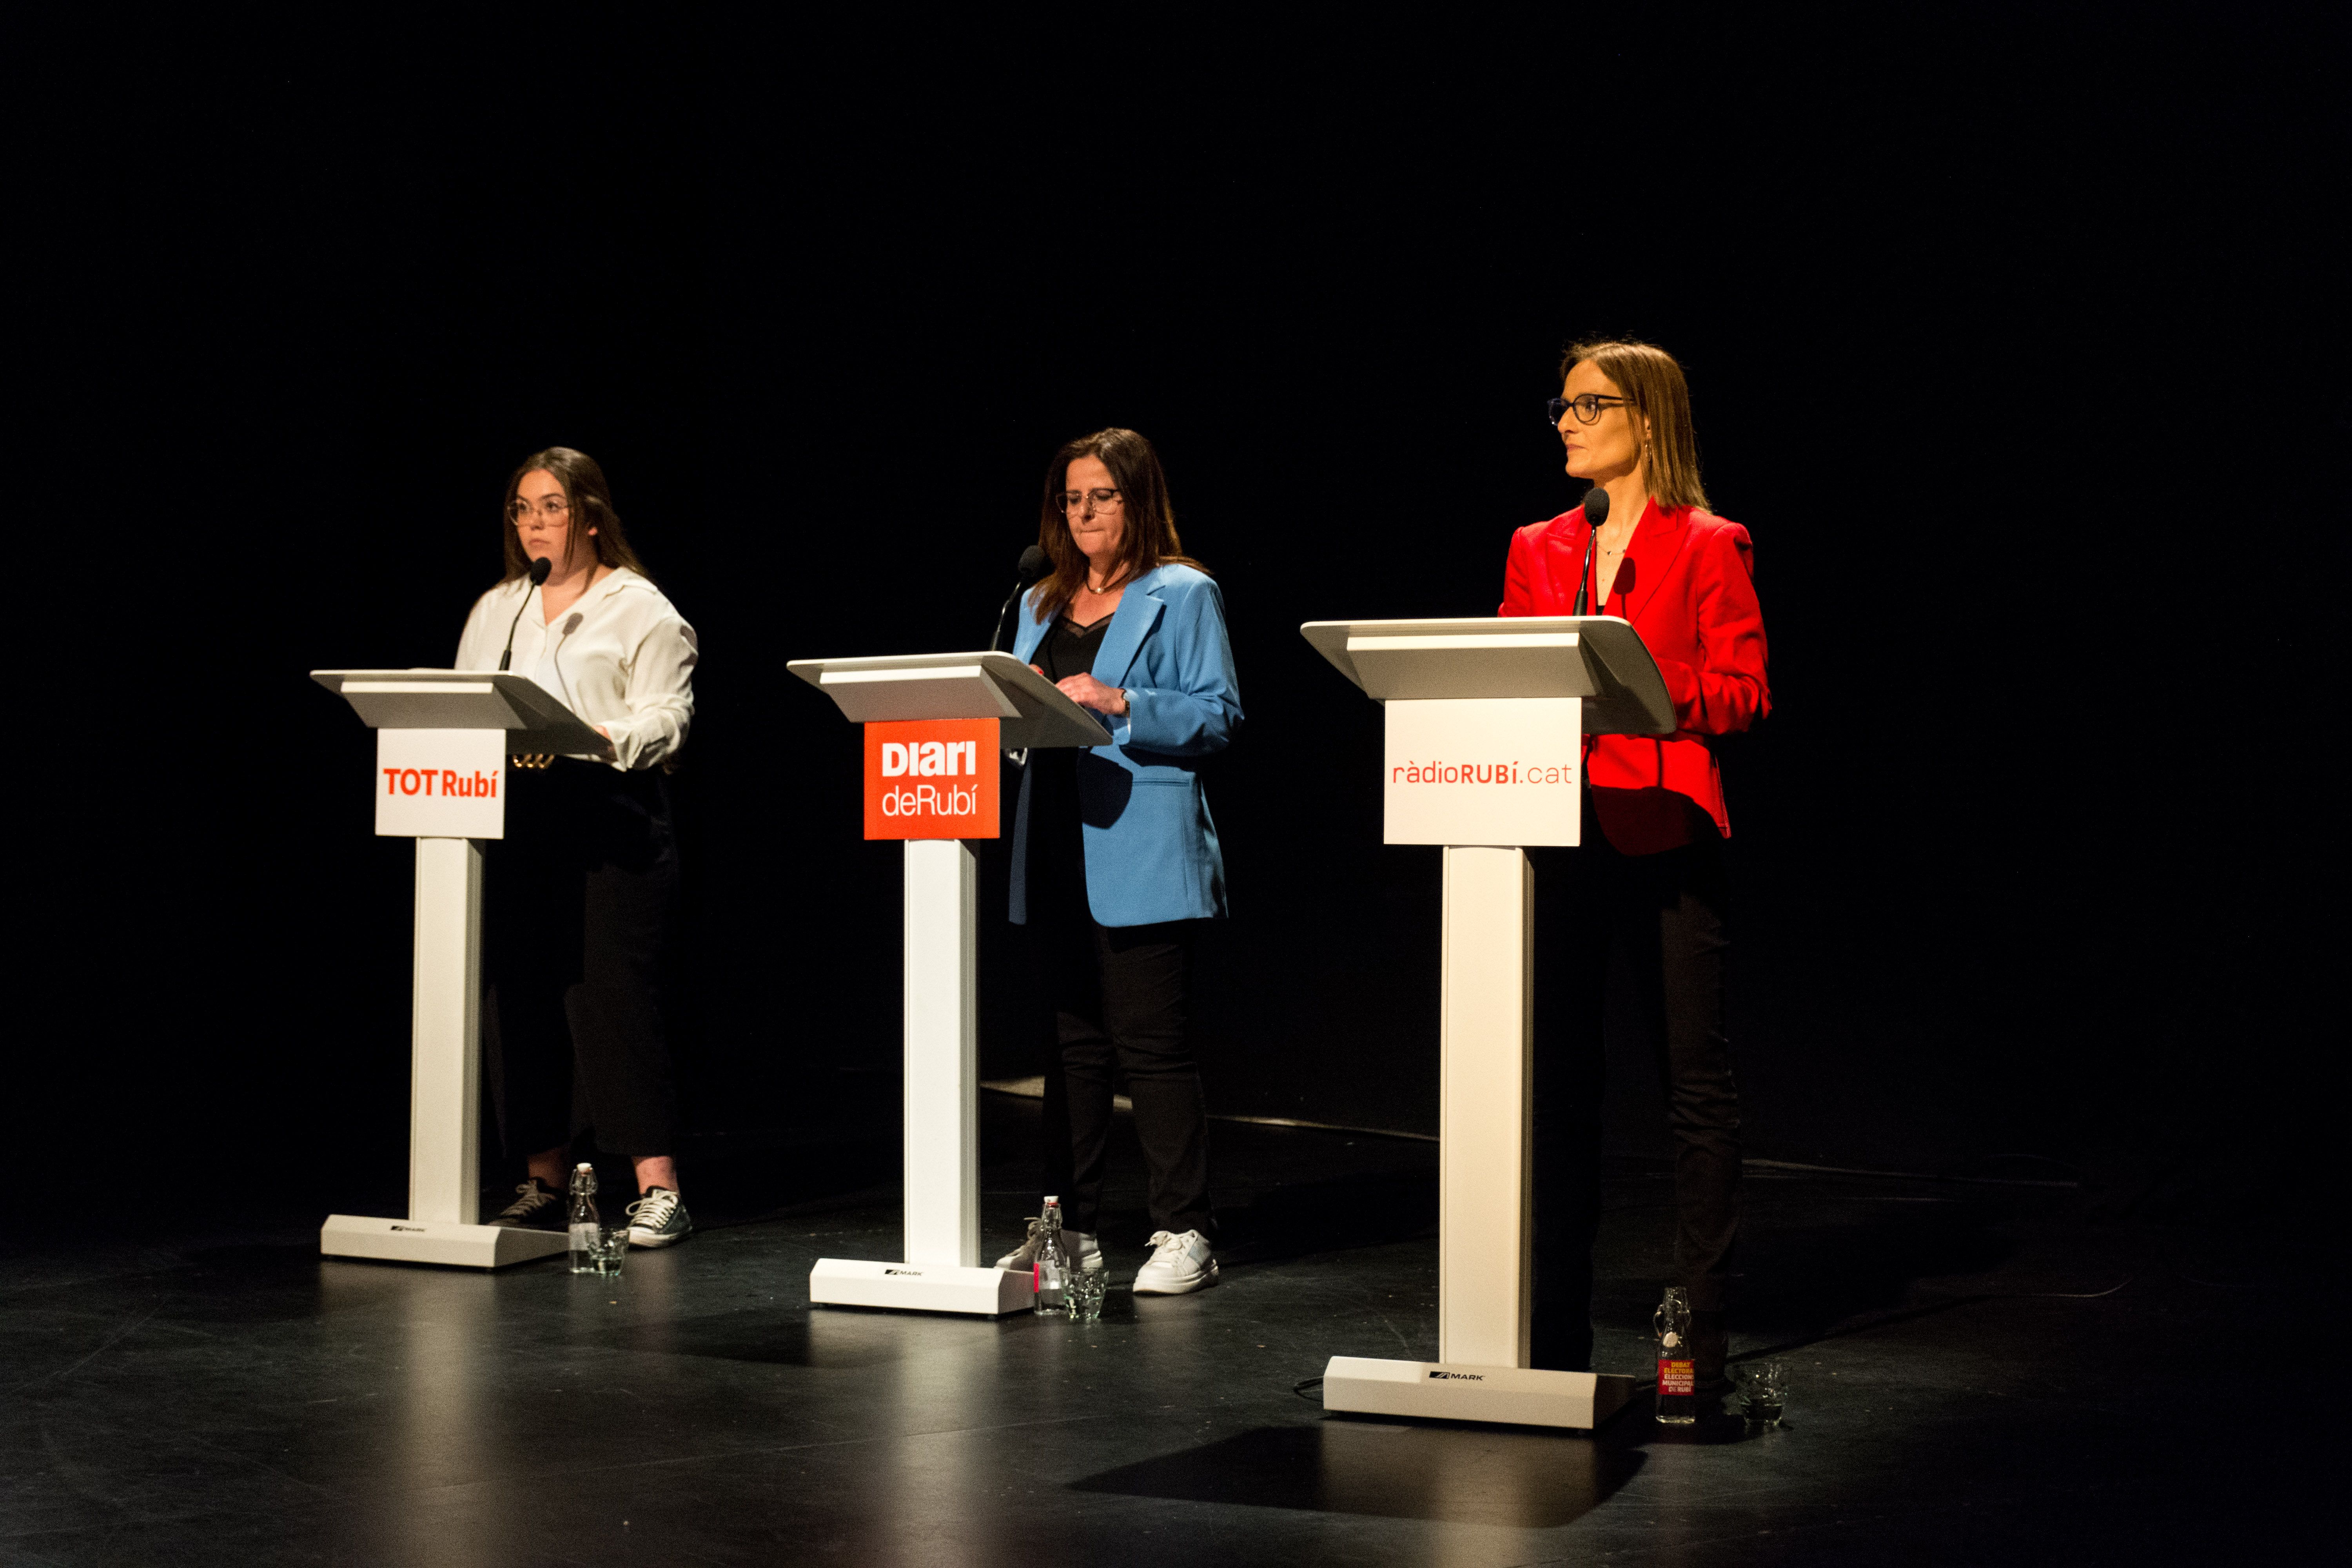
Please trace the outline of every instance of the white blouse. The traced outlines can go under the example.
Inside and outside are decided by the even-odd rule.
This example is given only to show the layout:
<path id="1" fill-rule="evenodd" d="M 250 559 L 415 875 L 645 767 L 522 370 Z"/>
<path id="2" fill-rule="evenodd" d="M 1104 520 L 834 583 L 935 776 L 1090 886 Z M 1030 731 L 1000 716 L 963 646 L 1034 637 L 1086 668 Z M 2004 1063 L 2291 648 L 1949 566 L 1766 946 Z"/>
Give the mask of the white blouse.
<path id="1" fill-rule="evenodd" d="M 608 731 L 615 751 L 613 765 L 623 770 L 647 769 L 674 756 L 684 743 L 693 711 L 691 677 L 698 656 L 695 632 L 661 592 L 643 575 L 624 567 L 608 574 L 549 626 L 539 590 L 525 578 L 510 579 L 483 595 L 474 605 L 462 635 L 454 668 L 462 670 L 496 670 L 519 608 L 509 669 L 532 679 L 587 722 Z"/>

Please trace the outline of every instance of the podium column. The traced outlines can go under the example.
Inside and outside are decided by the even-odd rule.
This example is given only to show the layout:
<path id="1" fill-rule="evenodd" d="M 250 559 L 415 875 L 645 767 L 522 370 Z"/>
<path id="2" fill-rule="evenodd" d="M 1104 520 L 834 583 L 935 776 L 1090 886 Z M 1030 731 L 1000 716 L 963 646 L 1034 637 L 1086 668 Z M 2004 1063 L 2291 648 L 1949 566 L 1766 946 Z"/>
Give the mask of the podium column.
<path id="1" fill-rule="evenodd" d="M 980 1260 L 978 1119 L 977 1115 L 976 858 L 962 840 L 911 838 L 905 843 L 904 1100 L 905 1257 L 909 1263 L 976 1268 Z"/>
<path id="2" fill-rule="evenodd" d="M 1444 849 L 1441 984 L 1439 1362 L 1521 1369 L 1529 1365 L 1532 1300 L 1532 1030 L 1533 875 L 1526 852 L 1518 847 L 1448 847 Z"/>
<path id="3" fill-rule="evenodd" d="M 417 1223 L 471 1226 L 477 1222 L 479 1199 L 478 1096 L 480 1071 L 479 1007 L 481 975 L 483 861 L 482 846 L 471 838 L 416 837 L 409 1218 Z"/>
<path id="4" fill-rule="evenodd" d="M 1533 873 L 1524 847 L 1580 845 L 1585 736 L 1674 731 L 1675 709 L 1656 665 L 1628 622 L 1605 616 L 1308 623 L 1301 632 L 1349 679 L 1384 706 L 1383 843 L 1444 847 L 1441 949 L 1439 1326 L 1437 1363 L 1334 1355 L 1322 1380 L 1326 1410 L 1593 1429 L 1627 1404 L 1634 1380 L 1622 1375 L 1533 1368 Z M 1599 998 L 1570 996 L 1566 1006 L 1597 1006 Z"/>
<path id="5" fill-rule="evenodd" d="M 534 682 L 512 672 L 407 670 L 313 670 L 312 679 L 342 696 L 376 736 L 376 766 L 367 775 L 377 836 L 415 841 L 409 1177 L 406 1208 L 402 1216 L 329 1215 L 320 1228 L 321 1256 L 494 1269 L 566 1250 L 567 1235 L 531 1227 L 481 1224 L 478 1114 L 481 1071 L 480 995 L 483 975 L 484 843 L 505 837 L 509 758 L 515 753 L 610 757 L 611 742 Z"/>
<path id="6" fill-rule="evenodd" d="M 977 863 L 968 843 L 999 837 L 1002 827 L 1000 755 L 1006 750 L 1108 745 L 1110 731 L 1033 668 L 1006 652 L 989 652 L 793 660 L 787 668 L 826 693 L 848 720 L 865 726 L 864 837 L 903 842 L 904 1254 L 898 1261 L 818 1258 L 808 1275 L 811 1304 L 946 1311 L 999 1318 L 1034 1305 L 1034 1273 L 981 1267 L 977 1006 Z"/>

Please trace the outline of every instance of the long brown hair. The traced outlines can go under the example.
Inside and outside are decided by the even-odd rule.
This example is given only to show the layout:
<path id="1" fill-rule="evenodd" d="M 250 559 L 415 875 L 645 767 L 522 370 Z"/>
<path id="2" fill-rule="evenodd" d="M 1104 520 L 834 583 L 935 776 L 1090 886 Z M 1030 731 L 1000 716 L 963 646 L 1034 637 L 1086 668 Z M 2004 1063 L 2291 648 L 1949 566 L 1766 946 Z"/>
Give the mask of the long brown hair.
<path id="1" fill-rule="evenodd" d="M 1647 483 L 1651 495 L 1664 508 L 1696 507 L 1704 510 L 1709 505 L 1702 485 L 1688 392 L 1684 372 L 1673 356 L 1659 347 L 1635 340 L 1576 342 L 1566 351 L 1559 369 L 1561 382 L 1579 363 L 1591 362 L 1621 390 L 1632 410 L 1647 421 Z"/>
<path id="2" fill-rule="evenodd" d="M 1124 506 L 1124 528 L 1110 582 L 1121 584 L 1164 564 L 1181 564 L 1205 571 L 1200 563 L 1183 554 L 1161 466 L 1152 444 L 1138 431 L 1111 426 L 1066 443 L 1054 455 L 1045 475 L 1039 542 L 1053 567 L 1035 596 L 1034 616 L 1039 622 L 1048 622 L 1073 600 L 1087 577 L 1088 563 L 1072 537 L 1061 502 L 1069 465 L 1079 458 L 1097 457 L 1110 472 Z"/>
<path id="3" fill-rule="evenodd" d="M 521 544 L 511 511 L 522 479 L 533 471 L 548 471 L 563 490 L 572 524 L 566 538 L 565 564 L 573 550 L 583 541 L 593 545 L 601 566 L 629 569 L 650 577 L 627 541 L 620 518 L 613 507 L 605 477 L 594 459 L 575 449 L 557 447 L 533 454 L 517 467 L 506 483 L 501 522 L 504 547 L 505 582 L 527 575 L 531 562 Z"/>

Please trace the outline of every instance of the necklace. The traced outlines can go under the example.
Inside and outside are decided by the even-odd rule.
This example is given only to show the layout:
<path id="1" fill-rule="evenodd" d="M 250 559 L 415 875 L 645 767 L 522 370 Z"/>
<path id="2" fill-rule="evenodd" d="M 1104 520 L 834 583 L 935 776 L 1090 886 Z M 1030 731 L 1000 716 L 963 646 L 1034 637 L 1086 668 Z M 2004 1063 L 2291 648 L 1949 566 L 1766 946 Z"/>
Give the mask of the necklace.
<path id="1" fill-rule="evenodd" d="M 1089 580 L 1087 584 L 1087 592 L 1099 595 L 1106 595 L 1110 592 L 1115 584 L 1107 584 L 1101 586 L 1097 586 Z"/>

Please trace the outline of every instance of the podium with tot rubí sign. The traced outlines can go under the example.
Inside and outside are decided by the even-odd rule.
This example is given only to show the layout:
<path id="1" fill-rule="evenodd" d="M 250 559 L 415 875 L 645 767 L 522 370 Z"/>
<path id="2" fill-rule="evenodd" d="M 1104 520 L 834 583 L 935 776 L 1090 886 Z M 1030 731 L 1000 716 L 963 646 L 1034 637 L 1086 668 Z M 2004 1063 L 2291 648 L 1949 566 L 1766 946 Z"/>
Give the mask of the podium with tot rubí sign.
<path id="1" fill-rule="evenodd" d="M 1632 1377 L 1531 1368 L 1533 872 L 1524 847 L 1580 844 L 1583 736 L 1602 733 L 1666 734 L 1675 728 L 1673 704 L 1654 662 L 1632 625 L 1614 616 L 1308 623 L 1301 632 L 1334 666 L 1385 708 L 1384 843 L 1443 846 L 1440 1054 L 1440 1254 L 1438 1357 L 1432 1363 L 1333 1356 L 1323 1377 L 1327 1410 L 1591 1428 L 1626 1405 L 1635 1385 Z M 1598 998 L 1569 998 L 1568 1005 L 1597 1005 Z"/>
<path id="2" fill-rule="evenodd" d="M 321 1226 L 320 1251 L 328 1256 L 495 1268 L 567 1249 L 564 1233 L 481 1225 L 478 1131 L 483 840 L 503 837 L 509 755 L 611 755 L 610 742 L 536 683 L 518 674 L 427 670 L 312 672 L 312 679 L 342 696 L 378 736 L 374 792 L 376 834 L 416 839 L 409 1201 L 405 1218 L 330 1215 Z"/>
<path id="3" fill-rule="evenodd" d="M 864 726 L 864 835 L 868 839 L 904 839 L 904 1149 L 905 1257 L 895 1261 L 819 1258 L 810 1275 L 812 1303 L 1001 1315 L 1032 1306 L 1033 1276 L 980 1266 L 975 858 L 963 840 L 1000 837 L 1000 751 L 1110 744 L 1108 731 L 1033 669 L 1009 654 L 991 652 L 792 661 L 789 669 L 832 698 L 846 718 Z"/>

